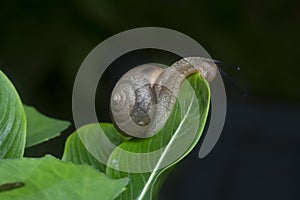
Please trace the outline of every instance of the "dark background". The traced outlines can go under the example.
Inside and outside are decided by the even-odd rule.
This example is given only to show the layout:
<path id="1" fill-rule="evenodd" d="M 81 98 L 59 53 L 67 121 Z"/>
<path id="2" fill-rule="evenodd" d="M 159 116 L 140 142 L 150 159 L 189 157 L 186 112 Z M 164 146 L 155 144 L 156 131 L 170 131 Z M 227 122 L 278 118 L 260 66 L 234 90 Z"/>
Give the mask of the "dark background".
<path id="1" fill-rule="evenodd" d="M 229 84 L 227 84 L 228 106 L 227 118 L 224 130 L 218 143 L 210 154 L 204 159 L 198 159 L 199 146 L 182 162 L 174 169 L 165 182 L 159 199 L 191 199 L 214 200 L 282 199 L 293 200 L 300 199 L 300 161 L 299 157 L 300 149 L 299 117 L 300 104 L 299 76 L 300 30 L 300 1 L 286 0 L 260 1 L 256 0 L 240 1 L 235 0 L 197 1 L 184 1 L 172 0 L 155 1 L 87 0 L 62 1 L 56 0 L 21 0 L 17 1 L 0 1 L 0 67 L 12 80 L 25 103 L 35 106 L 44 113 L 53 117 L 72 120 L 71 100 L 73 83 L 78 69 L 85 56 L 98 44 L 105 39 L 119 32 L 138 27 L 155 26 L 173 29 L 188 35 L 203 45 L 212 57 L 240 67 L 240 72 L 229 69 L 224 69 L 228 74 L 248 95 L 244 97 Z M 46 153 L 61 156 L 67 135 L 75 129 L 71 126 L 61 137 L 31 148 L 26 151 L 26 156 L 40 156 Z M 147 60 L 147 53 L 135 52 L 129 56 L 135 55 Z M 157 51 L 149 53 L 154 57 L 162 53 Z M 97 97 L 100 103 L 105 96 Z M 109 113 L 103 113 L 105 121 Z M 102 112 L 101 103 L 98 107 Z M 174 59 L 173 54 L 169 59 Z"/>

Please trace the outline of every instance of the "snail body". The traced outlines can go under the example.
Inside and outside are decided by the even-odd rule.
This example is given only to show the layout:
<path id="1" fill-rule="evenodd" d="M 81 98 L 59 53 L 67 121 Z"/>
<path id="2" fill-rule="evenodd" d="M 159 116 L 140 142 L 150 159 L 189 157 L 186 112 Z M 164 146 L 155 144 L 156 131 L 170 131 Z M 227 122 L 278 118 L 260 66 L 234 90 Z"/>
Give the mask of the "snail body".
<path id="1" fill-rule="evenodd" d="M 179 60 L 170 66 L 170 67 L 158 64 L 146 64 L 133 68 L 122 76 L 114 88 L 111 97 L 110 106 L 113 122 L 119 130 L 127 135 L 139 138 L 151 137 L 161 129 L 169 117 L 174 106 L 182 81 L 188 76 L 199 71 L 204 79 L 205 78 L 209 83 L 214 79 L 217 73 L 217 67 L 211 60 L 199 57 L 188 57 Z"/>

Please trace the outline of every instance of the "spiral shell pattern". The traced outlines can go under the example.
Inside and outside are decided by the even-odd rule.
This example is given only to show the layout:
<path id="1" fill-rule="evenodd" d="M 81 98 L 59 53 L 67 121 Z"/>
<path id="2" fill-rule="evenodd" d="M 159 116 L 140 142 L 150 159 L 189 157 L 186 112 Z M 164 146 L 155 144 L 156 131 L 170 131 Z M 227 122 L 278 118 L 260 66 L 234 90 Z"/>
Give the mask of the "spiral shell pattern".
<path id="1" fill-rule="evenodd" d="M 176 100 L 182 81 L 188 76 L 199 71 L 203 78 L 210 82 L 214 79 L 217 73 L 217 68 L 214 62 L 208 59 L 199 57 L 188 57 L 179 60 L 169 67 L 158 64 L 147 64 L 139 66 L 125 73 L 118 82 L 113 90 L 111 97 L 111 112 L 114 123 L 119 130 L 127 135 L 140 138 L 150 137 L 159 131 L 163 126 L 169 117 L 175 104 Z"/>
<path id="2" fill-rule="evenodd" d="M 111 112 L 113 120 L 119 130 L 128 135 L 136 137 L 147 137 L 148 131 L 152 124 L 155 113 L 155 109 L 157 102 L 157 96 L 156 91 L 154 87 L 157 77 L 163 72 L 163 68 L 161 66 L 153 64 L 147 64 L 135 68 L 131 70 L 124 74 L 118 82 L 113 90 L 111 97 Z"/>

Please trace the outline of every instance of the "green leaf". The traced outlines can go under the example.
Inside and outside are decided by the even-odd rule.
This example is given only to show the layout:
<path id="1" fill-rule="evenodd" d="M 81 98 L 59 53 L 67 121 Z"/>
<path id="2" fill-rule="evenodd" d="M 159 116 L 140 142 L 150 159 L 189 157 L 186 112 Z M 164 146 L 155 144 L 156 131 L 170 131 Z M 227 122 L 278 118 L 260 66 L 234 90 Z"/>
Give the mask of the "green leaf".
<path id="1" fill-rule="evenodd" d="M 70 122 L 61 120 L 54 119 L 46 116 L 42 114 L 33 107 L 24 105 L 24 109 L 26 114 L 27 120 L 27 132 L 26 143 L 26 147 L 29 147 L 46 141 L 55 137 L 59 136 L 61 132 L 68 128 L 70 126 Z"/>
<path id="2" fill-rule="evenodd" d="M 109 177 L 116 178 L 129 177 L 130 181 L 126 191 L 120 195 L 118 199 L 157 199 L 159 191 L 165 177 L 175 164 L 185 157 L 193 148 L 199 140 L 204 128 L 209 110 L 210 98 L 210 92 L 208 83 L 201 77 L 199 72 L 188 77 L 181 85 L 176 103 L 169 118 L 163 128 L 157 134 L 150 138 L 142 139 L 132 139 L 124 142 L 117 147 L 111 154 L 106 172 Z"/>
<path id="3" fill-rule="evenodd" d="M 93 166 L 96 169 L 104 173 L 106 169 L 106 164 L 109 157 L 111 153 L 117 145 L 121 144 L 124 141 L 128 139 L 121 135 L 115 128 L 112 124 L 108 123 L 95 123 L 93 124 L 89 124 L 82 127 L 70 135 L 67 140 L 65 147 L 64 154 L 62 159 L 65 161 L 70 161 L 76 164 L 85 164 Z M 98 128 L 101 127 L 101 129 Z"/>
<path id="4" fill-rule="evenodd" d="M 93 200 L 97 199 L 106 200 L 111 200 L 116 198 L 119 194 L 125 190 L 128 179 L 123 179 L 115 180 L 108 178 L 105 174 L 97 172 L 96 170 L 89 166 L 80 165 L 76 165 L 70 162 L 68 163 L 63 162 L 50 156 L 44 158 L 38 159 L 25 158 L 17 160 L 4 160 L 0 161 L 0 188 L 5 184 L 13 185 L 19 183 L 19 188 L 12 188 L 9 190 L 0 192 L 0 199 L 19 200 L 19 199 L 26 200 L 41 200 L 39 199 L 48 200 L 58 199 L 71 200 Z"/>
<path id="5" fill-rule="evenodd" d="M 23 155 L 25 146 L 26 128 L 26 119 L 22 103 L 16 90 L 13 85 L 3 72 L 0 71 L 0 159 L 5 158 L 21 158 Z"/>

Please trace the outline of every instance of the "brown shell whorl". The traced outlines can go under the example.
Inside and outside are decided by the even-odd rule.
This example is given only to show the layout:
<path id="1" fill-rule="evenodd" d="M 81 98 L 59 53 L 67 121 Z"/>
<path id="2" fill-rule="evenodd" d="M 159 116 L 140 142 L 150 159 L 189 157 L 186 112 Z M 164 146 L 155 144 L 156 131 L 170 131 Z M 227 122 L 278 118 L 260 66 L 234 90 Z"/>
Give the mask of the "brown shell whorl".
<path id="1" fill-rule="evenodd" d="M 155 113 L 157 101 L 157 94 L 154 88 L 155 82 L 157 78 L 163 70 L 162 68 L 153 64 L 147 64 L 135 68 L 129 71 L 123 75 L 114 88 L 111 97 L 111 103 L 110 103 L 113 120 L 118 129 L 128 135 L 141 138 L 148 137 L 147 135 L 152 124 Z"/>

